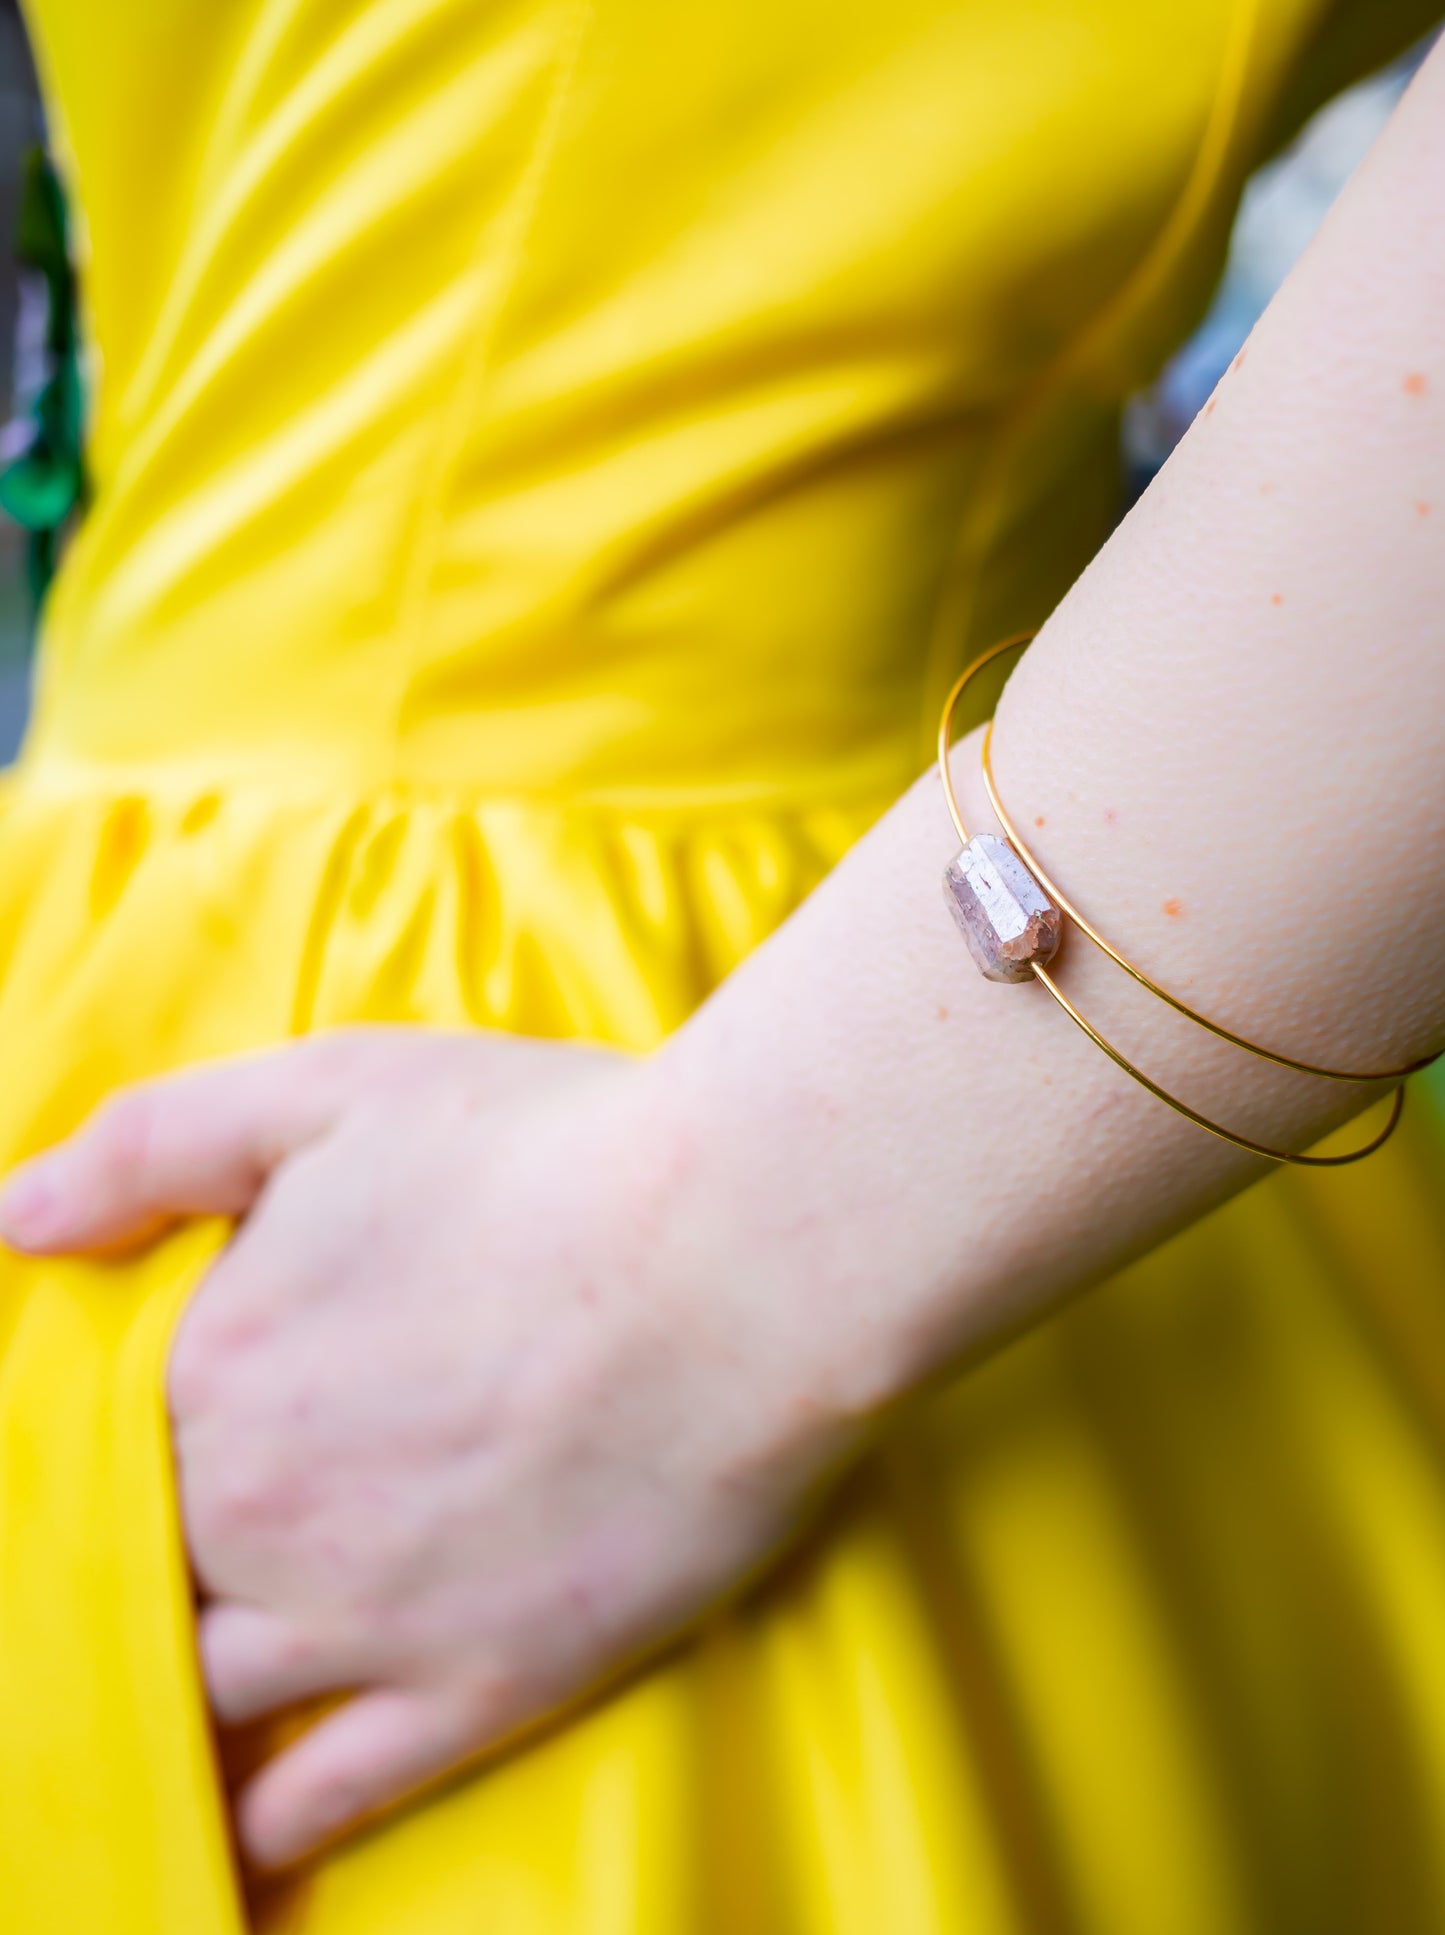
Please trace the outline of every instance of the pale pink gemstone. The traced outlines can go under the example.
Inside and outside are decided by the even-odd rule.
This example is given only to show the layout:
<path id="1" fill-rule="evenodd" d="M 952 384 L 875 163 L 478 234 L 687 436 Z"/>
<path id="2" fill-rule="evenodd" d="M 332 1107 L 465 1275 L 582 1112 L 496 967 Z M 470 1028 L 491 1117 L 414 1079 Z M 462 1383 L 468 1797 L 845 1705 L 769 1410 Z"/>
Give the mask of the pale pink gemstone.
<path id="1" fill-rule="evenodd" d="M 944 892 L 951 911 L 980 970 L 990 980 L 1014 983 L 1030 978 L 1032 963 L 1047 964 L 1057 951 L 1063 934 L 1063 917 L 1010 846 L 994 834 L 984 833 L 972 837 L 944 872 Z"/>

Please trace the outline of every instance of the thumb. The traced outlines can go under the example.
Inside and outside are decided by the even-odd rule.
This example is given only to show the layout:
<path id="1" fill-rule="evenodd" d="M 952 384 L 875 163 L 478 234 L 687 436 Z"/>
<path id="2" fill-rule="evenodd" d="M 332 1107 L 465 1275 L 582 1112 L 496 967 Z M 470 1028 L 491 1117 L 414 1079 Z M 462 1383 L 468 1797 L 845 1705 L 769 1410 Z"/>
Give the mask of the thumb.
<path id="1" fill-rule="evenodd" d="M 72 1137 L 14 1171 L 0 1197 L 0 1238 L 17 1250 L 38 1254 L 93 1250 L 150 1236 L 179 1216 L 242 1214 L 250 1207 L 275 1166 L 332 1127 L 356 1082 L 345 1080 L 351 1059 L 369 1060 L 360 1044 L 338 1038 L 293 1044 L 262 1055 L 200 1067 L 123 1090 L 102 1105 Z"/>

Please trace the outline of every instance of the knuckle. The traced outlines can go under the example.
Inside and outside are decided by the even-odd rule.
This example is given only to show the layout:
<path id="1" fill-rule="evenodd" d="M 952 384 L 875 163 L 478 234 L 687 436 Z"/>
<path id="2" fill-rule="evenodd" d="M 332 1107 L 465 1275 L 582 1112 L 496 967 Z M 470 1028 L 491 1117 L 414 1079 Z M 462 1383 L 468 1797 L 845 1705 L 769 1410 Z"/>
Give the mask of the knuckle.
<path id="1" fill-rule="evenodd" d="M 225 1296 L 219 1267 L 211 1272 L 184 1312 L 171 1343 L 167 1367 L 167 1390 L 173 1411 L 188 1413 L 213 1408 L 220 1402 L 242 1352 L 253 1337 L 256 1325 L 246 1323 L 241 1313 L 227 1307 L 234 1301 Z"/>
<path id="2" fill-rule="evenodd" d="M 230 1687 L 239 1679 L 247 1652 L 239 1635 L 237 1613 L 229 1606 L 216 1606 L 203 1611 L 197 1625 L 197 1642 L 208 1684 Z"/>
<path id="3" fill-rule="evenodd" d="M 166 1370 L 166 1391 L 169 1411 L 173 1417 L 193 1415 L 207 1408 L 211 1387 L 207 1367 L 194 1350 L 183 1349 L 179 1344 L 171 1351 Z"/>
<path id="4" fill-rule="evenodd" d="M 105 1175 L 115 1185 L 124 1187 L 138 1184 L 145 1176 L 155 1145 L 157 1109 L 154 1096 L 146 1089 L 131 1089 L 118 1094 L 102 1105 L 95 1122 L 96 1152 Z"/>
<path id="5" fill-rule="evenodd" d="M 191 1514 L 194 1530 L 208 1545 L 223 1544 L 241 1539 L 254 1539 L 284 1525 L 290 1517 L 291 1490 L 281 1470 L 255 1456 L 243 1455 L 226 1460 L 220 1470 L 213 1475 L 203 1495 L 194 1501 Z"/>
<path id="6" fill-rule="evenodd" d="M 206 1683 L 217 1703 L 237 1711 L 248 1706 L 256 1694 L 289 1686 L 312 1671 L 319 1653 L 315 1639 L 301 1628 L 283 1622 L 267 1623 L 259 1633 L 252 1628 L 253 1614 L 235 1615 L 229 1608 L 203 1616 L 198 1634 Z"/>
<path id="7" fill-rule="evenodd" d="M 326 1831 L 362 1812 L 372 1801 L 372 1784 L 363 1768 L 348 1764 L 331 1766 L 317 1772 L 312 1777 L 309 1794 L 302 1798 L 298 1811 L 307 1816 L 318 1830 Z"/>
<path id="8" fill-rule="evenodd" d="M 234 1711 L 245 1698 L 252 1676 L 248 1652 L 236 1635 L 234 1620 L 210 1614 L 201 1616 L 197 1637 L 204 1680 L 214 1703 L 223 1714 Z"/>
<path id="9" fill-rule="evenodd" d="M 280 1051 L 282 1073 L 298 1093 L 319 1102 L 334 1105 L 354 1087 L 360 1063 L 367 1052 L 368 1045 L 365 1031 L 358 1028 L 336 1028 L 296 1040 Z"/>
<path id="10" fill-rule="evenodd" d="M 514 1678 L 499 1667 L 491 1670 L 475 1670 L 456 1686 L 452 1700 L 452 1721 L 461 1742 L 469 1745 L 485 1740 L 505 1724 L 515 1700 L 516 1688 Z"/>
<path id="11" fill-rule="evenodd" d="M 284 1327 L 284 1307 L 264 1294 L 255 1272 L 247 1268 L 238 1247 L 243 1240 L 236 1239 L 212 1266 L 183 1312 L 171 1341 L 167 1369 L 167 1392 L 174 1412 L 189 1413 L 213 1409 L 243 1389 L 243 1378 L 268 1361 L 266 1353 Z"/>
<path id="12" fill-rule="evenodd" d="M 210 1344 L 205 1326 L 189 1320 L 183 1323 L 171 1348 L 167 1366 L 167 1392 L 172 1414 L 192 1415 L 212 1407 L 216 1401 L 224 1359 Z"/>
<path id="13" fill-rule="evenodd" d="M 315 1635 L 300 1627 L 288 1625 L 272 1638 L 270 1647 L 271 1664 L 274 1671 L 288 1678 L 309 1672 L 316 1664 L 321 1653 L 321 1648 Z"/>
<path id="14" fill-rule="evenodd" d="M 344 1072 L 351 1060 L 353 1030 L 335 1029 L 296 1039 L 277 1051 L 279 1067 L 292 1079 L 302 1086 L 325 1082 Z"/>

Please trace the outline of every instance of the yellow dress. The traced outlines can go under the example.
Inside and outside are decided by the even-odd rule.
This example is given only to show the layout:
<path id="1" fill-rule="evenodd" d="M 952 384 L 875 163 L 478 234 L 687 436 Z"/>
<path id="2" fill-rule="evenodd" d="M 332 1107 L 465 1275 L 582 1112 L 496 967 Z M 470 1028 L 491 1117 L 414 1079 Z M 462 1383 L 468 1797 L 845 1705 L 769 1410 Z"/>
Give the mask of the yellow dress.
<path id="1" fill-rule="evenodd" d="M 31 22 L 81 234 L 93 378 L 92 505 L 47 609 L 35 730 L 0 803 L 0 1162 L 58 1137 L 117 1083 L 359 1017 L 655 1043 L 791 909 L 923 763 L 941 689 L 968 649 L 1044 613 L 1109 527 L 1118 400 L 1179 338 L 1208 295 L 1242 175 L 1312 102 L 1429 19 L 1373 0 L 807 0 L 31 0 Z M 199 1682 L 159 1395 L 167 1328 L 225 1232 L 200 1225 L 130 1263 L 0 1264 L 0 1928 L 11 1935 L 932 1935 L 1436 1935 L 1445 1924 L 1445 1245 L 1435 1120 L 1419 1105 L 1386 1155 L 1343 1177 L 1280 1176 L 934 1401 L 847 1485 L 821 1532 L 734 1616 L 623 1692 L 264 1897 L 242 1896 Z"/>

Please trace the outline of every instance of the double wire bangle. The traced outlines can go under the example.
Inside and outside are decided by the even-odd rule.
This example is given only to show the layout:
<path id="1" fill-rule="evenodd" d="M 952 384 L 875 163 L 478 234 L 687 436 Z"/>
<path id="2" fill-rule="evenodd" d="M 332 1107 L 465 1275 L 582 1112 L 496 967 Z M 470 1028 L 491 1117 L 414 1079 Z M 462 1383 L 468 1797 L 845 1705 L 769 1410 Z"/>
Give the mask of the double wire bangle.
<path id="1" fill-rule="evenodd" d="M 1082 914 L 1039 866 L 999 799 L 990 762 L 992 722 L 985 731 L 981 758 L 985 788 L 1007 842 L 988 832 L 969 836 L 953 788 L 948 759 L 954 714 L 967 685 L 994 659 L 1031 641 L 1032 632 L 1003 639 L 976 658 L 958 678 L 945 700 L 938 733 L 939 769 L 949 814 L 964 846 L 943 874 L 945 898 L 976 962 L 986 978 L 1007 983 L 1037 980 L 1069 1017 L 1123 1072 L 1180 1115 L 1223 1141 L 1269 1160 L 1308 1167 L 1339 1167 L 1362 1159 L 1381 1147 L 1397 1126 L 1404 1104 L 1404 1078 L 1429 1064 L 1434 1056 L 1388 1070 L 1366 1072 L 1333 1070 L 1257 1045 L 1203 1015 L 1150 978 L 1115 947 Z M 1389 1117 L 1383 1129 L 1362 1147 L 1340 1155 L 1304 1155 L 1276 1148 L 1239 1134 L 1207 1118 L 1141 1071 L 1096 1029 L 1061 989 L 1048 968 L 1063 938 L 1065 918 L 1141 986 L 1209 1033 L 1256 1057 L 1284 1068 L 1339 1083 L 1396 1083 Z"/>

